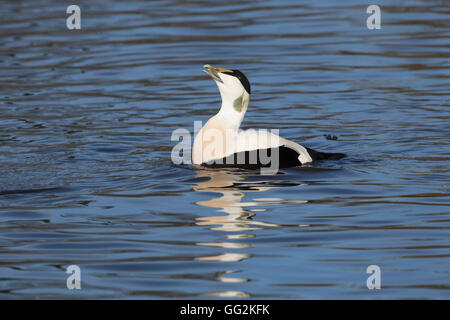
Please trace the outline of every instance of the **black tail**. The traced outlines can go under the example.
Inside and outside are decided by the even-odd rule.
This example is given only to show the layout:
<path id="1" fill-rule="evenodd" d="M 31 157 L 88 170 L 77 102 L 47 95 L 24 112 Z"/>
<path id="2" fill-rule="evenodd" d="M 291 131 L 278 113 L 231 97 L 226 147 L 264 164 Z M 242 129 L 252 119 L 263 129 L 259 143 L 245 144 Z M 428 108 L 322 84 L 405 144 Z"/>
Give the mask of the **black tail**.
<path id="1" fill-rule="evenodd" d="M 307 150 L 310 156 L 313 160 L 313 161 L 320 160 L 337 160 L 347 156 L 346 155 L 342 153 L 331 153 L 319 152 L 306 147 Z"/>

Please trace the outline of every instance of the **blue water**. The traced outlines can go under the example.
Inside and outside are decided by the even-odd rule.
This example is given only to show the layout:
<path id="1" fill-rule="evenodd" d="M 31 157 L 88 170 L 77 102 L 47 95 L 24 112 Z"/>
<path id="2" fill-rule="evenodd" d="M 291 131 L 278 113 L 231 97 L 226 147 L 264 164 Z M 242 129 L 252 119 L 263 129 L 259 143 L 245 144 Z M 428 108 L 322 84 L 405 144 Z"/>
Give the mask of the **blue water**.
<path id="1" fill-rule="evenodd" d="M 359 1 L 334 2 L 252 1 L 77 1 L 81 9 L 81 30 L 66 29 L 66 4 L 50 0 L 5 2 L 0 5 L 0 280 L 0 299 L 81 298 L 147 299 L 178 298 L 359 299 L 450 298 L 449 94 L 450 82 L 450 9 L 446 1 L 374 1 L 381 6 L 381 30 L 367 30 L 367 4 Z M 209 170 L 171 163 L 172 131 L 182 127 L 193 133 L 195 120 L 206 122 L 221 106 L 216 85 L 200 71 L 205 63 L 242 70 L 252 83 L 252 98 L 242 128 L 279 129 L 282 136 L 317 150 L 347 153 L 345 159 L 283 170 L 277 175 L 260 175 L 258 171 Z M 81 270 L 81 290 L 69 290 L 66 286 L 68 265 L 78 265 Z M 381 290 L 369 290 L 366 285 L 368 265 L 381 267 Z M 336 135 L 338 140 L 326 140 L 326 134 Z"/>

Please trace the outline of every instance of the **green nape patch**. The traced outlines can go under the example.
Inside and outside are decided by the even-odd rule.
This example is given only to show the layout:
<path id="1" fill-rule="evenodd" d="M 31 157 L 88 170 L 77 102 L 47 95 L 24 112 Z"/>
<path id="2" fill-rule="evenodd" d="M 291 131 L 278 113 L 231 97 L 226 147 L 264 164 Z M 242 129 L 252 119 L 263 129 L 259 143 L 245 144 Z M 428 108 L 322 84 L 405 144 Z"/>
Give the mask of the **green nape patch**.
<path id="1" fill-rule="evenodd" d="M 234 100 L 233 105 L 234 109 L 238 112 L 242 112 L 243 108 L 245 108 L 248 103 L 248 99 L 249 100 L 245 93 L 243 93 L 240 97 Z"/>
<path id="2" fill-rule="evenodd" d="M 233 105 L 234 109 L 238 112 L 241 112 L 243 107 L 243 96 L 242 94 L 239 98 L 235 99 Z"/>

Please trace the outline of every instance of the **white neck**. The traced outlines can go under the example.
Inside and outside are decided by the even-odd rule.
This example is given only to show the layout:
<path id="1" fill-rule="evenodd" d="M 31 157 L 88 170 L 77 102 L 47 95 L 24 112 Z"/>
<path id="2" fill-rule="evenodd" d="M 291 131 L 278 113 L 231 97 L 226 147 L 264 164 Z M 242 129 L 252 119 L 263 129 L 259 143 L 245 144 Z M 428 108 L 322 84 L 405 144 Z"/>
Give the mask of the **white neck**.
<path id="1" fill-rule="evenodd" d="M 248 106 L 249 96 L 245 93 L 247 96 L 243 106 L 242 105 L 241 111 L 237 111 L 234 105 L 236 98 L 232 98 L 228 95 L 226 95 L 220 92 L 222 99 L 222 103 L 221 107 L 219 111 L 215 116 L 222 119 L 228 124 L 228 127 L 237 132 L 239 129 L 245 115 Z"/>

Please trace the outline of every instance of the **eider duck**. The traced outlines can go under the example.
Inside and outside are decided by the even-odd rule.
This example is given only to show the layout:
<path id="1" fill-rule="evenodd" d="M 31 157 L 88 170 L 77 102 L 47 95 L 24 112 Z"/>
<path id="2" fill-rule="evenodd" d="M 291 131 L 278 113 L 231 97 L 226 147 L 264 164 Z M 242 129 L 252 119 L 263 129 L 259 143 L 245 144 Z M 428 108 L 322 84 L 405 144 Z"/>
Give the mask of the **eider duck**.
<path id="1" fill-rule="evenodd" d="M 218 113 L 207 121 L 207 122 L 196 135 L 192 151 L 192 158 L 193 164 L 209 167 L 233 167 L 249 169 L 253 169 L 265 167 L 280 168 L 299 166 L 310 163 L 316 160 L 333 159 L 340 159 L 346 155 L 339 153 L 330 153 L 318 152 L 281 137 L 274 133 L 267 130 L 240 130 L 240 126 L 248 107 L 251 93 L 251 86 L 246 76 L 241 71 L 204 65 L 204 72 L 213 79 L 218 87 L 222 100 L 222 104 Z"/>

